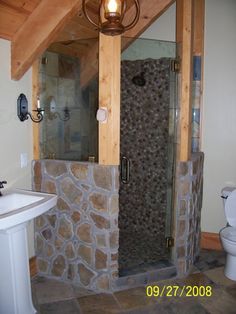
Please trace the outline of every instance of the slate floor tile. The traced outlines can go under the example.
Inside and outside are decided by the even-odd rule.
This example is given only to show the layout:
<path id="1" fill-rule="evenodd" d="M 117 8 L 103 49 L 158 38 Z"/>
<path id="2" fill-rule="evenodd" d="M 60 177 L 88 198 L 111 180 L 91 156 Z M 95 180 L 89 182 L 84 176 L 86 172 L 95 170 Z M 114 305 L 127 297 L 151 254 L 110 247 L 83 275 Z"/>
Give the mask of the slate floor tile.
<path id="1" fill-rule="evenodd" d="M 77 298 L 79 298 L 84 296 L 93 295 L 97 293 L 91 290 L 86 289 L 81 287 L 75 286 L 73 284 L 72 288 L 74 293 L 74 297 Z"/>
<path id="2" fill-rule="evenodd" d="M 217 287 L 219 288 L 214 289 L 212 297 L 205 297 L 199 298 L 199 301 L 204 308 L 211 314 L 235 314 L 236 312 L 236 299 L 233 297 L 228 293 L 221 287 Z"/>
<path id="3" fill-rule="evenodd" d="M 225 261 L 226 255 L 224 251 L 220 251 L 206 250 L 202 249 L 204 250 L 201 250 L 200 254 L 195 263 L 195 265 L 199 270 L 204 271 L 218 267 L 222 267 L 225 263 Z"/>
<path id="4" fill-rule="evenodd" d="M 122 309 L 132 309 L 145 307 L 157 302 L 156 298 L 147 296 L 145 287 L 139 287 L 141 288 L 137 288 L 126 290 L 121 291 L 114 293 L 114 295 L 120 305 Z"/>
<path id="5" fill-rule="evenodd" d="M 37 301 L 38 304 L 50 303 L 64 300 L 71 299 L 74 297 L 74 293 L 73 289 L 71 285 L 63 282 L 52 279 L 45 278 L 41 277 L 38 277 L 33 280 L 31 284 L 32 286 L 33 299 Z"/>
<path id="6" fill-rule="evenodd" d="M 112 294 L 108 294 L 102 293 L 100 294 L 99 294 L 88 296 L 81 297 L 77 299 L 83 314 L 111 314 L 115 313 L 117 314 L 121 312 L 121 309 L 119 305 L 115 299 Z"/>
<path id="7" fill-rule="evenodd" d="M 78 303 L 77 304 L 76 300 L 72 299 L 72 300 L 63 301 L 50 303 L 48 304 L 44 304 L 40 305 L 40 314 L 81 314 Z"/>
<path id="8" fill-rule="evenodd" d="M 166 314 L 209 314 L 209 313 L 197 300 L 193 299 L 183 299 L 176 301 L 176 298 L 175 301 L 170 300 L 167 304 L 167 302 L 162 304 L 161 304 L 163 312 L 159 312 L 161 313 Z M 156 308 L 157 310 L 159 309 L 157 308 Z"/>
<path id="9" fill-rule="evenodd" d="M 221 268 L 217 268 L 209 270 L 204 272 L 204 276 L 205 275 L 215 283 L 219 285 L 228 286 L 234 285 L 235 283 L 235 281 L 233 281 L 227 278 L 224 274 L 224 267 L 219 267 Z"/>
<path id="10" fill-rule="evenodd" d="M 235 284 L 226 287 L 225 290 L 228 294 L 229 293 L 236 301 L 236 283 L 233 283 Z"/>
<path id="11" fill-rule="evenodd" d="M 213 280 L 212 280 L 207 276 L 203 273 L 202 273 L 198 272 L 200 273 L 195 273 L 191 274 L 185 278 L 177 279 L 175 281 L 176 284 L 180 286 L 196 286 L 200 287 L 201 286 L 205 286 L 209 285 L 213 286 L 214 284 Z"/>

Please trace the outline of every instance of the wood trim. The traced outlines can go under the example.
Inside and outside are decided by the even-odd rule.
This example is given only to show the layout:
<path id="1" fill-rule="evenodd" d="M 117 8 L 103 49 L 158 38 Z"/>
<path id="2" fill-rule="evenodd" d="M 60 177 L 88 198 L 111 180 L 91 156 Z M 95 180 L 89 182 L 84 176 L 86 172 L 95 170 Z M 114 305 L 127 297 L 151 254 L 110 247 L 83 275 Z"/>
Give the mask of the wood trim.
<path id="1" fill-rule="evenodd" d="M 82 4 L 82 0 L 41 0 L 40 4 L 36 8 L 15 35 L 13 36 L 11 50 L 11 71 L 12 79 L 19 80 L 30 67 L 33 63 L 46 49 L 53 41 L 61 30 L 81 8 Z"/>
<path id="2" fill-rule="evenodd" d="M 193 10 L 194 12 L 193 0 L 176 0 L 177 7 L 176 26 L 176 32 L 177 43 L 179 46 L 178 52 L 181 64 L 181 71 L 180 94 L 180 123 L 179 127 L 180 131 L 180 140 L 178 152 L 179 158 L 177 158 L 181 161 L 189 161 L 191 154 L 191 148 L 192 126 L 192 66 L 193 56 L 192 52 L 193 48 Z"/>
<path id="3" fill-rule="evenodd" d="M 32 257 L 31 257 L 29 261 L 29 265 L 30 273 L 31 278 L 37 275 L 38 271 L 37 269 L 37 265 L 36 256 Z"/>
<path id="4" fill-rule="evenodd" d="M 217 233 L 215 233 L 201 232 L 201 247 L 202 249 L 219 250 L 223 250 L 221 243 L 219 234 Z"/>
<path id="5" fill-rule="evenodd" d="M 37 109 L 37 99 L 39 96 L 39 73 L 40 61 L 39 59 L 35 61 L 32 67 L 32 109 Z M 39 123 L 32 123 L 33 133 L 33 159 L 39 159 L 40 157 L 40 137 L 39 133 L 40 131 L 40 127 Z"/>
<path id="6" fill-rule="evenodd" d="M 104 165 L 119 165 L 120 155 L 120 79 L 121 45 L 121 36 L 107 36 L 100 33 L 99 44 L 99 108 L 103 107 L 107 108 L 108 116 L 106 123 L 99 123 L 99 164 Z"/>

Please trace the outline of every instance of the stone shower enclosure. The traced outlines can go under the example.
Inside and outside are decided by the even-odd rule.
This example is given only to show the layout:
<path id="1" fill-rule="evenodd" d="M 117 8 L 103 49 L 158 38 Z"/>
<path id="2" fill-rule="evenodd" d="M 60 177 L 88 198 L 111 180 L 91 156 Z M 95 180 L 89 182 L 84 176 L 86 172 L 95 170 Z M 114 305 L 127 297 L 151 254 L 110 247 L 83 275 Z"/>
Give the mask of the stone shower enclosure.
<path id="1" fill-rule="evenodd" d="M 38 271 L 40 275 L 71 282 L 77 286 L 98 291 L 110 291 L 124 287 L 135 286 L 163 279 L 163 272 L 157 269 L 140 276 L 127 276 L 119 279 L 118 251 L 119 247 L 119 229 L 118 225 L 119 211 L 119 172 L 117 166 L 102 166 L 92 163 L 50 160 L 37 160 L 32 163 L 33 190 L 58 194 L 57 206 L 35 220 L 35 245 Z M 175 233 L 175 245 L 172 251 L 172 260 L 180 277 L 187 274 L 191 268 L 199 252 L 200 236 L 200 227 L 203 168 L 203 153 L 195 153 L 190 161 L 178 163 L 175 179 L 176 192 L 174 201 Z"/>
<path id="2" fill-rule="evenodd" d="M 82 107 L 77 107 L 72 98 L 68 98 L 71 112 L 83 112 L 84 121 L 78 130 L 75 122 L 68 132 L 63 132 L 69 135 L 64 142 L 64 150 L 55 150 L 46 154 L 42 152 L 42 159 L 33 161 L 32 168 L 33 190 L 58 194 L 57 206 L 45 214 L 35 220 L 35 247 L 39 274 L 71 282 L 78 286 L 98 291 L 111 291 L 120 287 L 134 286 L 161 279 L 160 272 L 155 267 L 156 263 L 161 260 L 169 260 L 176 268 L 174 274 L 183 275 L 189 271 L 199 251 L 203 164 L 203 153 L 194 153 L 190 161 L 183 163 L 176 161 L 175 150 L 178 143 L 178 126 L 179 106 L 177 99 L 176 74 L 171 71 L 171 61 L 175 54 L 175 43 L 165 43 L 147 40 L 137 40 L 123 53 L 121 69 L 121 160 L 129 160 L 129 182 L 123 183 L 121 177 L 122 169 L 117 166 L 101 166 L 94 162 L 83 161 L 92 155 L 96 161 L 97 145 L 94 141 L 87 146 L 86 139 L 92 131 L 91 139 L 97 140 L 96 128 L 93 117 L 96 99 L 94 86 L 83 94 L 78 94 L 79 78 L 74 79 L 68 72 L 68 59 L 58 57 L 58 68 L 49 69 L 58 76 L 50 78 L 49 83 L 45 79 L 43 92 L 46 100 L 51 94 L 52 87 L 59 86 L 63 92 L 64 86 L 77 84 L 75 90 L 82 102 Z M 147 275 L 134 277 L 126 275 L 126 271 L 138 267 L 141 274 L 143 264 L 150 264 L 154 267 Z M 166 248 L 166 238 L 171 236 L 176 240 L 171 250 Z M 59 121 L 59 135 L 69 124 L 68 120 L 64 125 Z M 57 97 L 58 102 L 66 98 L 59 93 Z M 44 79 L 47 69 L 41 69 Z M 90 127 L 83 130 L 87 120 Z M 58 136 L 55 126 L 53 136 Z M 47 138 L 43 138 L 42 143 L 47 143 Z M 53 147 L 42 145 L 48 149 Z M 76 156 L 81 156 L 80 162 Z M 55 60 L 55 55 L 51 56 Z"/>

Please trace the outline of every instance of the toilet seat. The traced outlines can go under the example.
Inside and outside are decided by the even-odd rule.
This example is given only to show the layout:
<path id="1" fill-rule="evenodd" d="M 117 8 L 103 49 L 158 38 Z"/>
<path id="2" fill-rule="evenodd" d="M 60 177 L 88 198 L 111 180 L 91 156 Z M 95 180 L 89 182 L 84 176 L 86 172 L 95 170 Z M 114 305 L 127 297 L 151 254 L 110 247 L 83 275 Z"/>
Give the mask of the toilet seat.
<path id="1" fill-rule="evenodd" d="M 236 227 L 234 227 L 228 226 L 230 227 L 226 227 L 220 231 L 220 233 L 221 237 L 225 239 L 226 240 L 233 242 L 235 242 L 236 244 Z"/>

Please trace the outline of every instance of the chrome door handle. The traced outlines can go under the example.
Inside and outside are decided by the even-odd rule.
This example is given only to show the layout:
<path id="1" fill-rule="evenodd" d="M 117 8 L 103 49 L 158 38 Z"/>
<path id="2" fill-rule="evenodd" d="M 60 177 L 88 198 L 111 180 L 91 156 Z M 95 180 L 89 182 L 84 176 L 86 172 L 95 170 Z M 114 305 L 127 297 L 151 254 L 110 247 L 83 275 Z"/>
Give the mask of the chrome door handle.
<path id="1" fill-rule="evenodd" d="M 121 160 L 121 182 L 125 184 L 128 184 L 130 180 L 130 161 L 127 157 L 123 156 Z"/>

